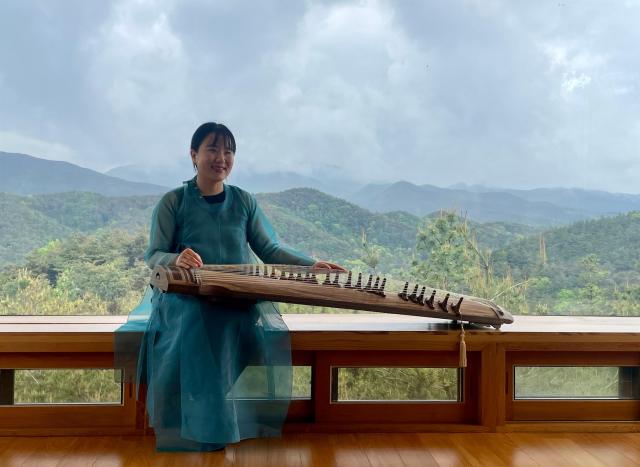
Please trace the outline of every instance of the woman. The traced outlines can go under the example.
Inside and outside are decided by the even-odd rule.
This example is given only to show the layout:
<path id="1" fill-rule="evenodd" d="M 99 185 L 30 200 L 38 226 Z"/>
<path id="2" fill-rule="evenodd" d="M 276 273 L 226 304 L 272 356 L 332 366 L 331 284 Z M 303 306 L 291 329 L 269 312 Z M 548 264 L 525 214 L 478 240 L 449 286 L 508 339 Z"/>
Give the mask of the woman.
<path id="1" fill-rule="evenodd" d="M 160 293 L 156 288 L 151 297 L 152 309 L 142 342 L 138 362 L 138 384 L 147 384 L 147 408 L 150 424 L 155 429 L 157 450 L 184 450 L 207 451 L 222 449 L 225 444 L 253 437 L 279 435 L 291 394 L 291 353 L 288 331 L 275 305 L 269 301 L 254 304 L 214 303 L 202 297 Z M 226 126 L 211 122 L 200 126 L 193 135 L 190 153 L 196 176 L 182 186 L 164 195 L 153 212 L 149 247 L 144 257 L 150 268 L 159 265 L 175 265 L 186 268 L 197 268 L 205 264 L 241 264 L 256 262 L 249 248 L 265 263 L 301 265 L 344 270 L 336 264 L 319 261 L 279 244 L 273 229 L 252 195 L 242 189 L 223 183 L 233 169 L 236 149 L 235 138 Z"/>

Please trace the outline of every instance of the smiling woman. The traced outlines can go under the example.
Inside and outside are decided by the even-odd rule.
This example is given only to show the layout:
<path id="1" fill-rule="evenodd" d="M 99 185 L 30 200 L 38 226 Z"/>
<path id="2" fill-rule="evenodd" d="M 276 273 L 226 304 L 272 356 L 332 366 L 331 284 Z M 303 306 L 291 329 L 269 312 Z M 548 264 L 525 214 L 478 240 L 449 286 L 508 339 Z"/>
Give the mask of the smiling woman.
<path id="1" fill-rule="evenodd" d="M 139 355 L 137 373 L 124 376 L 147 388 L 146 401 L 150 424 L 155 430 L 158 450 L 184 450 L 207 451 L 222 449 L 228 443 L 254 437 L 279 435 L 288 409 L 292 386 L 290 341 L 287 328 L 275 304 L 265 301 L 249 304 L 211 302 L 205 298 L 180 294 L 165 294 L 155 288 L 131 315 L 131 320 L 116 333 L 116 362 L 132 360 L 132 353 Z M 180 187 L 165 194 L 153 211 L 149 245 L 144 258 L 148 266 L 173 265 L 185 268 L 198 268 L 206 264 L 243 264 L 256 262 L 253 252 L 266 263 L 290 264 L 343 269 L 334 263 L 318 262 L 308 256 L 280 244 L 271 225 L 252 195 L 237 187 L 224 183 L 232 168 L 236 147 L 234 136 L 226 126 L 211 122 L 200 126 L 193 135 L 190 154 L 197 175 Z M 145 328 L 142 343 L 125 349 L 128 338 L 143 324 Z M 140 311 L 150 309 L 148 320 L 140 319 Z M 258 401 L 246 395 L 257 393 L 265 395 Z"/>
<path id="2" fill-rule="evenodd" d="M 204 196 L 220 194 L 223 190 L 223 182 L 232 170 L 236 148 L 235 138 L 229 129 L 224 125 L 212 122 L 208 122 L 201 125 L 193 135 L 190 152 L 194 168 L 198 173 L 198 178 L 200 182 L 199 188 Z M 211 193 L 203 191 L 203 189 L 212 189 Z"/>

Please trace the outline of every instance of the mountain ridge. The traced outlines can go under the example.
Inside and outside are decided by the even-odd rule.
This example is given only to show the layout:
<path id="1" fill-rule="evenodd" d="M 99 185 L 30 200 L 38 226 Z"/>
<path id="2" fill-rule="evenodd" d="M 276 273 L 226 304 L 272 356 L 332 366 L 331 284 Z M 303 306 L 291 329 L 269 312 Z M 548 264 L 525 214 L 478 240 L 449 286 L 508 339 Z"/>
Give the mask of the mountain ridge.
<path id="1" fill-rule="evenodd" d="M 158 185 L 128 181 L 106 175 L 68 162 L 48 160 L 20 153 L 9 153 L 0 151 L 0 192 L 24 195 L 54 193 L 70 191 L 88 191 L 109 196 L 121 196 L 159 194 L 168 191 L 168 188 Z"/>
<path id="2" fill-rule="evenodd" d="M 372 183 L 359 187 L 355 182 L 351 185 L 334 169 L 324 172 L 324 178 L 316 178 L 285 171 L 262 174 L 247 172 L 234 172 L 229 182 L 255 193 L 278 193 L 294 188 L 305 188 L 297 185 L 305 184 L 314 189 L 329 193 L 374 213 L 404 212 L 421 217 L 440 210 L 454 210 L 478 222 L 501 222 L 523 224 L 538 227 L 569 224 L 581 220 L 617 214 L 640 209 L 640 195 L 607 192 L 574 188 L 542 188 L 527 190 L 494 188 L 477 185 L 456 184 L 446 188 L 428 184 L 418 185 L 405 181 L 386 183 Z M 22 154 L 0 152 L 0 191 L 18 194 L 56 193 L 74 190 L 93 192 L 108 196 L 159 195 L 178 185 L 167 186 L 127 180 L 103 174 L 65 162 L 45 160 Z M 167 171 L 155 167 L 143 168 L 133 165 L 115 167 L 107 172 L 132 178 L 167 175 Z"/>

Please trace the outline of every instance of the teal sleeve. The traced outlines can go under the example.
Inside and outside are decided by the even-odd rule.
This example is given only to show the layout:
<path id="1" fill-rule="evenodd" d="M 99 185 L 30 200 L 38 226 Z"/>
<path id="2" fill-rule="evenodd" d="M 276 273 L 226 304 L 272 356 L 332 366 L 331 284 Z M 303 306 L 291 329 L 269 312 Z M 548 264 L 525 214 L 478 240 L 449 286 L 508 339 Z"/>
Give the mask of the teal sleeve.
<path id="1" fill-rule="evenodd" d="M 170 192 L 163 196 L 154 209 L 152 214 L 151 223 L 149 244 L 144 257 L 146 263 L 151 269 L 158 265 L 169 265 L 174 264 L 179 254 L 173 252 L 175 248 L 176 212 L 177 212 L 176 199 L 174 194 Z"/>
<path id="2" fill-rule="evenodd" d="M 264 262 L 270 264 L 287 264 L 311 266 L 317 261 L 312 258 L 287 246 L 281 244 L 271 224 L 253 196 L 249 197 L 249 216 L 247 228 L 247 235 L 251 248 L 259 257 Z"/>

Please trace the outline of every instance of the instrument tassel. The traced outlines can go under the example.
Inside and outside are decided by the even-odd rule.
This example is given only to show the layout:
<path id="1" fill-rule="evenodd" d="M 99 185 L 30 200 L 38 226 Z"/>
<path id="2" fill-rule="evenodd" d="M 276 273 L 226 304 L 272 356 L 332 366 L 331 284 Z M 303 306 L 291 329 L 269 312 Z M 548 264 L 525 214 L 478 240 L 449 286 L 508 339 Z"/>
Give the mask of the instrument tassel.
<path id="1" fill-rule="evenodd" d="M 464 326 L 462 322 L 460 322 L 461 330 L 460 334 L 459 351 L 459 368 L 467 368 L 467 359 L 466 350 L 465 335 Z"/>

